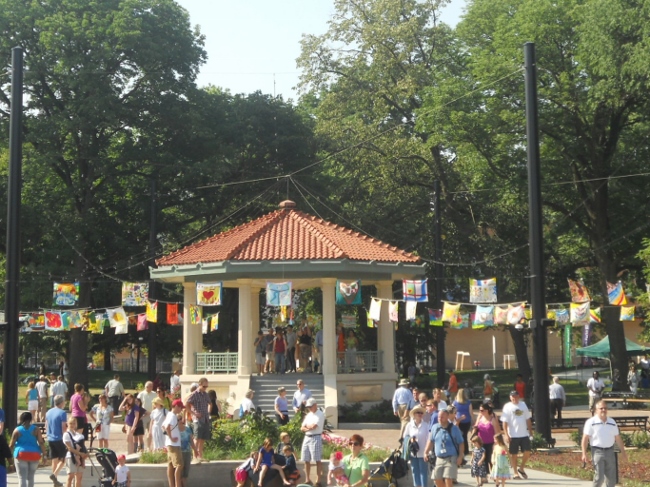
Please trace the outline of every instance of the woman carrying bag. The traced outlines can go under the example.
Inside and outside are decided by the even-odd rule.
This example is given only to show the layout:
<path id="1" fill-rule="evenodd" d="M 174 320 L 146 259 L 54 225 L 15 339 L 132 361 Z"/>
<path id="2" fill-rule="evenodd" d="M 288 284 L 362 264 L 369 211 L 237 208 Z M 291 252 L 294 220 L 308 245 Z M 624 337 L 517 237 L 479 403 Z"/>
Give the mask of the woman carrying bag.
<path id="1" fill-rule="evenodd" d="M 20 487 L 33 487 L 35 474 L 40 462 L 44 460 L 46 452 L 45 447 L 40 428 L 32 424 L 32 414 L 29 412 L 23 412 L 20 417 L 19 424 L 13 432 L 9 446 L 13 449 L 14 462 L 18 476 Z"/>

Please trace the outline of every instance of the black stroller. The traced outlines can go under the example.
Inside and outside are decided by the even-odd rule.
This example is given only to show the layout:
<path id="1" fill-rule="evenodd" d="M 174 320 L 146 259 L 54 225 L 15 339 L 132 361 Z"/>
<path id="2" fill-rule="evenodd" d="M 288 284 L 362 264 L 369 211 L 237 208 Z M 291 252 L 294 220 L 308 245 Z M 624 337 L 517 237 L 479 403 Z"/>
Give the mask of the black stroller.
<path id="1" fill-rule="evenodd" d="M 409 468 L 407 461 L 402 456 L 401 447 L 392 451 L 391 455 L 382 462 L 379 467 L 372 471 L 371 471 L 368 485 L 372 487 L 372 481 L 384 480 L 388 481 L 389 487 L 398 487 L 398 482 L 397 481 L 407 475 Z"/>
<path id="2" fill-rule="evenodd" d="M 93 476 L 96 472 L 100 478 L 98 484 L 92 483 L 100 487 L 112 487 L 112 483 L 115 476 L 115 470 L 118 464 L 116 453 L 110 449 L 104 448 L 89 448 L 88 451 L 89 455 L 88 459 L 91 465 L 91 476 Z M 101 477 L 99 474 L 92 459 L 93 453 L 95 458 L 102 468 L 102 472 Z"/>

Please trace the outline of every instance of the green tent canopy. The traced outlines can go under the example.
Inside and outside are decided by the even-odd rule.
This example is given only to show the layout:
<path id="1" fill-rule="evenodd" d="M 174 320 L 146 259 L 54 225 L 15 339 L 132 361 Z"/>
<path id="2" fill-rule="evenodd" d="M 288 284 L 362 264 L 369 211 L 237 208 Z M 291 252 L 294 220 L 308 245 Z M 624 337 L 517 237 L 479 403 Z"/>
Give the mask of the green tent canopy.
<path id="1" fill-rule="evenodd" d="M 589 357 L 594 358 L 609 359 L 610 353 L 610 348 L 609 337 L 607 336 L 595 344 L 585 347 L 576 349 L 577 356 Z M 628 356 L 632 356 L 643 355 L 650 352 L 650 349 L 642 346 L 626 338 L 626 348 Z"/>

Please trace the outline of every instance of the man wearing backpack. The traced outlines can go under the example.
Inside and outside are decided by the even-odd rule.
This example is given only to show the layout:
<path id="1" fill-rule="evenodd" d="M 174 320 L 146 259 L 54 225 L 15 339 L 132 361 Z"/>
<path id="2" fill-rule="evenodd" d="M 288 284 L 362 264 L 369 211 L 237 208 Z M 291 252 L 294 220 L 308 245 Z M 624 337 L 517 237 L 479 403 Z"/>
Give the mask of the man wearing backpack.
<path id="1" fill-rule="evenodd" d="M 433 477 L 435 480 L 436 487 L 452 487 L 453 480 L 457 478 L 457 474 L 458 466 L 462 463 L 464 452 L 463 438 L 460 429 L 449 421 L 449 413 L 444 409 L 439 412 L 438 419 L 438 424 L 433 425 L 425 450 L 425 460 L 429 462 L 429 457 L 435 456 L 435 464 L 433 472 Z"/>

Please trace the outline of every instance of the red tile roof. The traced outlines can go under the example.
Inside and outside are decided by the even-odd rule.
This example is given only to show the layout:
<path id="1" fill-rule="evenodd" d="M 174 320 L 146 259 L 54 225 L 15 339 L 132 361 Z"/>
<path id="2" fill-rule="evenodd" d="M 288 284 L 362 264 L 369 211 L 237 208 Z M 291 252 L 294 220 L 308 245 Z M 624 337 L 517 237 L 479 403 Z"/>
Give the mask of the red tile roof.
<path id="1" fill-rule="evenodd" d="M 185 247 L 155 261 L 160 266 L 183 265 L 201 263 L 227 261 L 329 260 L 338 259 L 346 259 L 358 261 L 373 261 L 415 263 L 421 262 L 419 257 L 367 236 L 294 209 L 295 203 L 288 201 L 280 203 L 281 209 L 222 233 Z"/>

